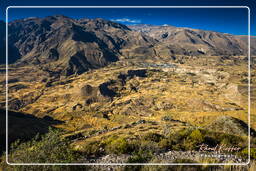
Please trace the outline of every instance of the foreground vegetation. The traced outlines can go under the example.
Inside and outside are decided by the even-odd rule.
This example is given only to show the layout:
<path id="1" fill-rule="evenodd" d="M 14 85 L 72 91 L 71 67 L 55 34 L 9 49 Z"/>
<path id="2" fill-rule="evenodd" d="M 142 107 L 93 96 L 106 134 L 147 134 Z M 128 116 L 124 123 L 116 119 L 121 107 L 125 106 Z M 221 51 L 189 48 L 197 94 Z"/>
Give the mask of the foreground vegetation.
<path id="1" fill-rule="evenodd" d="M 150 132 L 136 139 L 131 139 L 119 136 L 111 136 L 100 142 L 94 141 L 88 141 L 88 144 L 85 144 L 83 150 L 78 152 L 72 149 L 71 142 L 68 138 L 63 138 L 64 132 L 58 129 L 50 128 L 48 133 L 44 135 L 38 135 L 30 141 L 25 142 L 17 141 L 11 145 L 11 148 L 9 156 L 9 162 L 14 163 L 74 163 L 85 162 L 86 159 L 95 158 L 106 155 L 116 154 L 117 155 L 130 154 L 127 163 L 137 163 L 158 162 L 155 157 L 159 153 L 172 150 L 177 151 L 187 151 L 194 150 L 198 151 L 198 145 L 204 143 L 214 145 L 219 144 L 234 145 L 242 148 L 236 155 L 246 158 L 249 150 L 246 147 L 246 138 L 238 136 L 223 133 L 213 132 L 203 129 L 186 128 L 167 136 L 152 132 Z M 51 170 L 101 170 L 103 167 L 81 166 L 9 166 L 6 164 L 3 155 L 1 164 L 1 168 L 5 170 L 16 170 L 20 171 L 25 170 Z M 192 170 L 202 170 L 215 169 L 217 170 L 223 167 L 201 166 L 193 166 L 189 167 L 183 166 L 156 166 L 152 167 L 144 166 L 127 166 L 123 167 L 117 166 L 110 166 L 116 170 L 150 170 L 154 169 L 159 170 L 167 170 L 171 168 L 174 170 L 181 170 L 185 168 Z M 189 159 L 175 159 L 174 162 L 188 163 L 203 162 L 214 162 L 209 160 L 201 161 L 196 161 Z M 251 148 L 251 158 L 256 160 L 256 152 L 255 148 Z M 237 167 L 235 168 L 242 170 L 249 167 L 244 167 Z M 250 166 L 251 167 L 255 167 L 254 160 Z M 228 167 L 223 168 L 229 169 L 233 166 Z M 254 137 L 251 141 L 255 142 Z"/>
<path id="2" fill-rule="evenodd" d="M 49 132 L 44 135 L 37 135 L 31 140 L 26 142 L 22 142 L 19 140 L 12 144 L 10 150 L 8 157 L 8 161 L 11 163 L 69 163 L 76 162 L 79 157 L 78 153 L 74 152 L 73 150 L 68 147 L 70 142 L 66 140 L 61 138 L 63 131 L 49 127 Z M 5 164 L 3 159 L 1 166 L 11 169 L 18 170 L 25 170 L 29 168 L 29 171 L 40 167 L 32 166 L 18 166 L 12 167 Z M 44 170 L 57 170 L 65 167 L 61 166 L 43 166 Z"/>

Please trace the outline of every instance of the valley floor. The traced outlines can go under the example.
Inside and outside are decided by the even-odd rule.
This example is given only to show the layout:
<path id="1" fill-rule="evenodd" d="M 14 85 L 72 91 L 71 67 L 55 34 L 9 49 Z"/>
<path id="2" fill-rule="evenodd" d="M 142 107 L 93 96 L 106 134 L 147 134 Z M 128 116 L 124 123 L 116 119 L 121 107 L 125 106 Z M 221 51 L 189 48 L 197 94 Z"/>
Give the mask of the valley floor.
<path id="1" fill-rule="evenodd" d="M 239 163 L 247 161 L 248 129 L 248 85 L 247 61 L 242 57 L 234 57 L 234 60 L 224 59 L 219 56 L 212 57 L 206 56 L 202 57 L 190 56 L 177 56 L 176 60 L 158 59 L 136 60 L 124 59 L 102 68 L 89 71 L 82 74 L 65 77 L 59 77 L 35 66 L 20 67 L 16 68 L 10 65 L 9 76 L 9 91 L 8 98 L 9 110 L 31 115 L 36 118 L 41 118 L 40 123 L 63 130 L 57 135 L 61 140 L 65 139 L 70 149 L 81 156 L 76 161 L 101 163 L 118 162 L 144 163 L 151 162 L 164 162 L 168 163 L 177 162 L 230 162 Z M 216 158 L 208 157 L 202 157 L 204 153 L 199 151 L 199 144 L 205 144 L 212 146 L 221 145 L 239 147 L 239 151 L 235 152 L 221 153 L 229 156 Z M 255 149 L 256 108 L 255 103 L 255 70 L 251 72 L 251 132 L 252 148 Z M 10 120 L 10 132 L 13 142 L 24 137 L 29 137 L 31 133 L 29 126 L 22 129 Z M 5 108 L 5 84 L 4 71 L 2 67 L 0 85 L 0 107 Z M 23 149 L 32 145 L 25 141 L 25 145 L 13 149 L 10 159 L 15 162 L 24 160 L 19 157 Z M 32 124 L 32 128 L 43 135 L 43 131 Z M 41 149 L 37 144 L 32 144 L 35 149 Z M 255 156 L 255 151 L 250 154 Z M 24 120 L 21 125 L 28 121 Z"/>

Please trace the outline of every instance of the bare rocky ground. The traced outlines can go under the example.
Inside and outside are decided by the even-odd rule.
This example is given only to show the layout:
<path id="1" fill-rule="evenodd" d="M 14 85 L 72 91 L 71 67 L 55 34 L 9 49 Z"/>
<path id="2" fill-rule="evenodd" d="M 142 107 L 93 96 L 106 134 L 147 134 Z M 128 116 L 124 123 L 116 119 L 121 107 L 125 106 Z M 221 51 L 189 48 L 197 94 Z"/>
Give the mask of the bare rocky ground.
<path id="1" fill-rule="evenodd" d="M 166 151 L 168 152 L 157 154 L 153 154 L 154 156 L 153 160 L 148 163 L 164 163 L 166 164 L 171 163 L 175 163 L 176 159 L 187 159 L 193 161 L 203 161 L 207 159 L 211 159 L 212 160 L 216 163 L 231 163 L 229 162 L 236 163 L 241 163 L 246 162 L 246 160 L 242 158 L 235 155 L 230 155 L 222 153 L 209 153 L 194 151 Z M 89 159 L 83 161 L 86 163 L 127 163 L 128 160 L 131 155 L 117 155 L 111 154 L 99 158 L 97 159 Z"/>
<path id="2" fill-rule="evenodd" d="M 155 158 L 148 163 L 159 165 L 159 164 L 163 164 L 168 165 L 168 163 L 170 164 L 177 163 L 177 160 L 181 160 L 184 159 L 184 163 L 186 163 L 185 159 L 186 160 L 195 161 L 195 163 L 198 162 L 202 161 L 202 162 L 210 159 L 211 160 L 215 163 L 242 163 L 247 161 L 234 155 L 220 154 L 211 154 L 203 153 L 196 151 L 188 151 L 184 152 L 180 151 L 169 151 L 167 152 L 158 154 L 154 154 Z M 119 170 L 125 166 L 111 165 L 111 164 L 116 164 L 114 163 L 123 164 L 127 163 L 128 160 L 131 155 L 116 155 L 110 154 L 112 155 L 107 155 L 97 159 L 83 160 L 83 163 L 105 163 L 110 165 L 106 165 L 105 164 L 104 169 L 109 170 Z M 96 170 L 98 169 L 102 169 L 102 166 L 91 166 L 91 168 Z"/>

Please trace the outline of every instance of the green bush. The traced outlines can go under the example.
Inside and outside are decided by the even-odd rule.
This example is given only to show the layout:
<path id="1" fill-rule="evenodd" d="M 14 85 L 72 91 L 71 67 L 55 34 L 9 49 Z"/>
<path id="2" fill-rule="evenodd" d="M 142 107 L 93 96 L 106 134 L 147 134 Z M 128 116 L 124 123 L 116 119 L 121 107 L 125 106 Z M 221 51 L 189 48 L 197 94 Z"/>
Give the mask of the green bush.
<path id="1" fill-rule="evenodd" d="M 107 153 L 122 154 L 127 154 L 133 152 L 135 148 L 136 144 L 132 143 L 134 142 L 129 142 L 124 138 L 118 138 L 114 139 L 112 138 L 114 137 L 110 138 L 111 139 L 106 141 L 105 149 Z"/>
<path id="2" fill-rule="evenodd" d="M 213 132 L 205 129 L 194 129 L 186 128 L 169 135 L 168 138 L 169 142 L 171 142 L 171 148 L 174 150 L 196 150 L 198 147 L 198 145 L 203 143 L 207 144 L 211 146 L 215 146 L 217 144 L 229 145 L 233 145 L 241 147 L 243 147 L 247 145 L 246 140 L 241 137 L 229 134 L 217 132 Z"/>
<path id="3" fill-rule="evenodd" d="M 245 157 L 243 158 L 248 158 L 248 151 L 249 153 L 248 148 L 249 147 L 245 148 L 240 152 L 240 156 Z M 250 148 L 250 158 L 252 159 L 256 159 L 256 148 Z"/>
<path id="4" fill-rule="evenodd" d="M 200 131 L 200 130 L 197 129 L 193 131 L 192 132 L 189 137 L 191 140 L 198 143 L 202 143 L 204 140 L 204 138 Z"/>
<path id="5" fill-rule="evenodd" d="M 28 142 L 23 143 L 19 144 L 20 143 L 14 143 L 11 147 L 9 158 L 10 161 L 16 163 L 56 163 L 60 162 L 65 163 L 69 163 L 77 160 L 77 158 L 76 153 L 69 148 L 69 143 L 67 140 L 59 138 L 61 134 L 60 130 L 56 129 L 52 129 L 50 128 L 48 133 L 42 136 L 37 135 L 35 138 Z"/>
<path id="6" fill-rule="evenodd" d="M 99 155 L 101 153 L 100 149 L 101 147 L 101 143 L 97 141 L 92 141 L 94 142 L 90 142 L 83 146 L 83 150 L 82 150 L 85 155 L 88 156 L 93 156 L 91 155 L 95 156 Z"/>
<path id="7" fill-rule="evenodd" d="M 145 135 L 144 135 L 143 139 L 148 141 L 159 142 L 163 137 L 163 136 L 157 133 L 150 132 L 148 133 Z"/>
<path id="8" fill-rule="evenodd" d="M 176 143 L 180 143 L 182 140 L 190 135 L 192 131 L 191 129 L 183 129 L 175 133 L 170 135 L 169 138 L 175 142 Z"/>
<path id="9" fill-rule="evenodd" d="M 180 147 L 184 150 L 193 150 L 197 148 L 198 144 L 201 144 L 204 140 L 204 138 L 201 132 L 199 131 L 201 130 L 196 129 L 192 131 L 188 136 L 184 137 L 183 141 L 181 141 L 182 147 Z"/>
<path id="10" fill-rule="evenodd" d="M 221 136 L 217 137 L 221 142 L 220 143 L 224 145 L 237 145 L 241 143 L 242 142 L 243 142 L 242 138 L 240 137 L 228 134 L 222 134 Z"/>
<path id="11" fill-rule="evenodd" d="M 250 148 L 250 155 L 252 159 L 256 159 L 256 148 Z"/>
<path id="12" fill-rule="evenodd" d="M 151 158 L 152 160 L 153 155 L 151 151 L 138 150 L 140 151 L 133 153 L 133 155 L 128 159 L 128 163 L 145 163 L 149 161 Z"/>
<path id="13" fill-rule="evenodd" d="M 69 141 L 61 138 L 62 132 L 59 130 L 50 128 L 48 133 L 40 136 L 38 135 L 30 141 L 22 143 L 18 141 L 12 144 L 8 158 L 9 162 L 14 163 L 71 163 L 78 162 L 81 156 L 77 153 L 72 150 L 69 146 Z M 44 166 L 43 168 L 38 166 L 16 166 L 14 167 L 10 166 L 6 166 L 12 170 L 16 170 L 20 171 L 25 170 L 63 170 L 64 166 Z M 78 168 L 80 167 L 75 167 Z"/>
<path id="14" fill-rule="evenodd" d="M 159 148 L 164 150 L 168 150 L 172 149 L 173 141 L 169 139 L 164 138 L 162 139 L 161 140 L 158 144 Z"/>
<path id="15" fill-rule="evenodd" d="M 169 135 L 168 139 L 171 143 L 172 141 L 172 149 L 175 150 L 179 151 L 180 150 L 185 150 L 191 145 L 185 144 L 187 143 L 187 139 L 191 133 L 193 131 L 190 129 L 183 129 L 181 130 L 180 130 L 175 133 Z"/>

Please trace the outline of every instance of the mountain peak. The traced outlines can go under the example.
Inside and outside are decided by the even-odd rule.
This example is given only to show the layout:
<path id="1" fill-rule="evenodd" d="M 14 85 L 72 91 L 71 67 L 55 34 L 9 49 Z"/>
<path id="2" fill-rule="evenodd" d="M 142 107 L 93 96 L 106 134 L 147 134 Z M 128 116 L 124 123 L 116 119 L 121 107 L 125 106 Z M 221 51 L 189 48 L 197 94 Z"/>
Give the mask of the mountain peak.
<path id="1" fill-rule="evenodd" d="M 47 16 L 50 17 L 54 18 L 58 18 L 61 19 L 59 18 L 64 19 L 70 19 L 70 18 L 61 14 L 55 14 L 57 15 Z M 47 17 L 46 17 L 46 18 L 47 18 Z"/>
<path id="2" fill-rule="evenodd" d="M 150 45 L 151 43 L 148 38 L 140 33 L 136 34 L 125 25 L 100 18 L 90 19 L 85 18 L 76 20 L 62 15 L 55 15 L 33 20 L 33 22 L 21 20 L 9 24 L 9 42 L 16 47 L 12 47 L 18 52 L 10 57 L 18 60 L 16 64 L 25 65 L 29 64 L 31 65 L 48 66 L 49 62 L 57 64 L 47 69 L 48 70 L 60 73 L 62 75 L 80 74 L 89 70 L 99 68 L 105 66 L 110 63 L 118 60 L 119 51 L 122 47 L 135 45 L 146 46 Z"/>
<path id="3" fill-rule="evenodd" d="M 42 18 L 30 18 L 14 21 L 9 24 L 9 41 L 11 45 L 9 47 L 14 54 L 9 57 L 18 60 L 17 63 L 24 64 L 42 65 L 55 62 L 57 66 L 63 65 L 58 68 L 51 68 L 51 70 L 60 70 L 57 72 L 67 72 L 63 74 L 69 75 L 77 73 L 79 74 L 88 70 L 105 66 L 111 62 L 117 61 L 119 57 L 147 56 L 149 58 L 158 56 L 187 55 L 198 55 L 202 54 L 213 55 L 221 55 L 225 54 L 238 55 L 247 54 L 246 40 L 242 38 L 214 32 L 195 29 L 190 29 L 165 25 L 138 24 L 129 26 L 100 18 L 90 19 L 86 18 L 78 19 L 73 19 L 63 15 L 55 15 Z M 252 47 L 252 53 L 256 52 Z"/>

